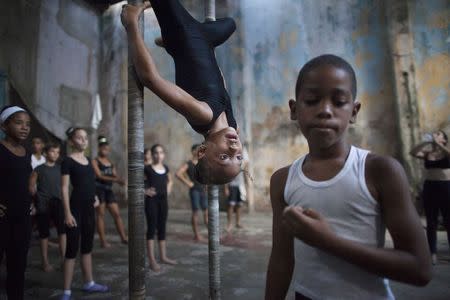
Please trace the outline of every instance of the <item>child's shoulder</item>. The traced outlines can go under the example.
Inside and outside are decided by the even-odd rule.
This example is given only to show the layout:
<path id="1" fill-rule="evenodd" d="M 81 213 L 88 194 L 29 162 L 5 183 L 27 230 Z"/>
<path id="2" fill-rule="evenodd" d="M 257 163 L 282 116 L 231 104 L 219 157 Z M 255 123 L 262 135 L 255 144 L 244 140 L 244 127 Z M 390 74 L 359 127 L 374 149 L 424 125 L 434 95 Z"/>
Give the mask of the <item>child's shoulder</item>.
<path id="1" fill-rule="evenodd" d="M 290 170 L 291 165 L 289 165 L 279 169 L 272 174 L 270 181 L 270 187 L 271 193 L 275 193 L 279 194 L 280 193 L 282 194 L 284 190 L 289 173 L 289 168 Z"/>
<path id="2" fill-rule="evenodd" d="M 402 165 L 394 158 L 390 156 L 379 155 L 370 152 L 367 156 L 366 161 L 366 169 L 369 174 L 378 175 L 384 175 L 390 173 L 394 171 L 397 172 L 403 169 Z"/>
<path id="3" fill-rule="evenodd" d="M 369 153 L 367 156 L 365 164 L 365 176 L 367 185 L 371 193 L 376 200 L 380 199 L 381 194 L 386 194 L 386 189 L 393 185 L 398 185 L 403 186 L 408 185 L 408 181 L 403 166 L 393 157 Z"/>

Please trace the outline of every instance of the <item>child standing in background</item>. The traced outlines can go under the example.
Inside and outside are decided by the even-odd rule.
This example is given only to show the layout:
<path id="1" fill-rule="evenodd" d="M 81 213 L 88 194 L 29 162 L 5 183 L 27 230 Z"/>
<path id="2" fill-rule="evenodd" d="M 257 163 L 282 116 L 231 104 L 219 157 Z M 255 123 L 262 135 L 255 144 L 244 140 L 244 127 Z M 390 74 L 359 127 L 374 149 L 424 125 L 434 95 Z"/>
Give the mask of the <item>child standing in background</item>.
<path id="1" fill-rule="evenodd" d="M 177 262 L 167 257 L 166 246 L 166 228 L 168 213 L 168 202 L 167 197 L 171 192 L 173 182 L 167 166 L 163 163 L 165 156 L 164 148 L 160 144 L 155 144 L 149 149 L 145 149 L 145 168 L 144 168 L 146 184 L 145 195 L 145 211 L 147 223 L 147 240 L 148 254 L 150 269 L 156 272 L 160 271 L 160 267 L 155 258 L 154 249 L 154 239 L 155 233 L 157 233 L 159 249 L 160 259 L 162 263 L 174 265 Z"/>
<path id="2" fill-rule="evenodd" d="M 192 156 L 190 160 L 185 163 L 177 170 L 176 175 L 178 179 L 182 181 L 185 185 L 189 187 L 189 194 L 191 202 L 192 215 L 191 222 L 195 241 L 201 241 L 202 237 L 200 236 L 198 228 L 198 211 L 201 209 L 203 213 L 203 220 L 205 225 L 209 224 L 208 223 L 208 202 L 207 195 L 205 190 L 205 186 L 198 182 L 195 177 L 195 167 L 198 162 L 198 152 L 200 145 L 196 144 L 191 147 L 191 152 Z"/>
<path id="3" fill-rule="evenodd" d="M 39 137 L 34 137 L 32 140 L 32 149 L 31 164 L 33 169 L 34 169 L 38 166 L 44 164 L 46 161 L 45 155 L 44 157 L 43 152 L 45 145 L 43 139 Z"/>
<path id="4" fill-rule="evenodd" d="M 66 245 L 66 238 L 64 220 L 64 213 L 61 196 L 61 166 L 57 164 L 60 154 L 60 146 L 56 144 L 48 144 L 45 148 L 44 152 L 46 156 L 46 162 L 36 167 L 33 171 L 30 180 L 30 190 L 32 195 L 36 196 L 36 215 L 40 241 L 42 263 L 42 267 L 45 272 L 49 272 L 54 269 L 50 264 L 48 258 L 48 242 L 50 223 L 52 222 L 56 226 L 59 242 L 59 248 L 62 261 L 65 255 Z"/>
<path id="5" fill-rule="evenodd" d="M 63 160 L 61 168 L 62 176 L 62 193 L 64 208 L 67 239 L 64 268 L 64 292 L 60 300 L 71 300 L 71 288 L 75 264 L 75 259 L 80 248 L 81 255 L 81 265 L 84 281 L 83 291 L 88 292 L 107 292 L 109 287 L 94 282 L 92 271 L 92 252 L 95 227 L 95 207 L 99 204 L 95 197 L 95 173 L 89 158 L 84 155 L 84 152 L 88 146 L 88 136 L 86 131 L 81 128 L 69 128 L 67 132 L 68 138 L 73 150 L 72 153 Z M 73 188 L 71 195 L 69 197 L 69 183 L 71 183 Z"/>
<path id="6" fill-rule="evenodd" d="M 127 244 L 128 240 L 120 213 L 118 204 L 113 192 L 112 187 L 113 183 L 115 182 L 121 185 L 125 185 L 125 181 L 118 176 L 117 175 L 115 167 L 109 158 L 110 148 L 108 141 L 105 136 L 98 136 L 98 157 L 91 162 L 96 175 L 96 194 L 101 204 L 96 208 L 97 214 L 97 229 L 101 243 L 101 247 L 106 248 L 110 247 L 110 244 L 106 240 L 104 220 L 105 212 L 105 208 L 107 207 L 110 213 L 113 218 L 122 243 Z"/>

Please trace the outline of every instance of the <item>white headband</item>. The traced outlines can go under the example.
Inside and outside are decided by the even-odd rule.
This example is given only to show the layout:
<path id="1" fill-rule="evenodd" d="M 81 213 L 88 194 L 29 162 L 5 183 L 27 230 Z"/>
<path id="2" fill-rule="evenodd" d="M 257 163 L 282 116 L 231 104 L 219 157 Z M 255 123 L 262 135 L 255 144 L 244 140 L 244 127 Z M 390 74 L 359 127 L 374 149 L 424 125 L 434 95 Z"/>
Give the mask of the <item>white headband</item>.
<path id="1" fill-rule="evenodd" d="M 18 112 L 26 112 L 25 110 L 17 106 L 13 106 L 4 110 L 0 115 L 0 124 L 2 124 L 12 115 Z"/>

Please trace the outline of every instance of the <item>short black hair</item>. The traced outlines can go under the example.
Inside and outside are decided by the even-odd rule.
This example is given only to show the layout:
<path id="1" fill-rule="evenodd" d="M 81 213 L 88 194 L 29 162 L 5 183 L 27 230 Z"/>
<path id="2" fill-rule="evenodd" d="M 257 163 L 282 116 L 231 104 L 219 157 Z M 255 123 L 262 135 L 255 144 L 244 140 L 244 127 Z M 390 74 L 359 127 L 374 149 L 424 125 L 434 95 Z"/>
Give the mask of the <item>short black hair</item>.
<path id="1" fill-rule="evenodd" d="M 351 90 L 353 98 L 353 100 L 356 99 L 357 87 L 357 82 L 355 72 L 353 68 L 347 61 L 340 57 L 335 55 L 330 54 L 326 54 L 314 58 L 309 61 L 303 66 L 299 72 L 296 84 L 295 91 L 296 98 L 302 86 L 305 77 L 307 73 L 316 68 L 325 65 L 330 65 L 343 70 L 347 72 L 351 79 L 352 86 Z"/>
<path id="2" fill-rule="evenodd" d="M 49 142 L 51 143 L 49 143 L 45 146 L 44 151 L 46 153 L 52 149 L 59 149 L 61 148 L 59 143 Z"/>

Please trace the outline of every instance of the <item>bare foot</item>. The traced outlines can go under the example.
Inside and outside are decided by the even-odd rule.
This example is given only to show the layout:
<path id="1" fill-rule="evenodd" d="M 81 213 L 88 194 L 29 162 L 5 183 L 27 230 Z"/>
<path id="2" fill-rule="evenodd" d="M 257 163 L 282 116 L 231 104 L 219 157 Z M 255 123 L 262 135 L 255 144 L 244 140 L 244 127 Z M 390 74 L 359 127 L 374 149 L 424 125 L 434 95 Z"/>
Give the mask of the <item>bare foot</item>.
<path id="1" fill-rule="evenodd" d="M 198 236 L 194 236 L 194 239 L 192 239 L 196 242 L 200 242 L 204 241 L 203 237 L 199 235 Z"/>
<path id="2" fill-rule="evenodd" d="M 245 228 L 240 224 L 236 224 L 236 228 L 241 229 Z"/>
<path id="3" fill-rule="evenodd" d="M 42 267 L 43 271 L 48 273 L 49 272 L 55 271 L 54 270 L 54 268 L 49 264 L 44 264 Z"/>
<path id="4" fill-rule="evenodd" d="M 109 243 L 105 241 L 106 242 L 101 242 L 101 248 L 110 248 L 111 247 L 111 243 L 110 245 Z"/>
<path id="5" fill-rule="evenodd" d="M 155 39 L 155 44 L 160 47 L 165 48 L 165 45 L 163 40 L 162 37 L 159 37 Z"/>
<path id="6" fill-rule="evenodd" d="M 149 263 L 149 267 L 152 271 L 157 272 L 159 272 L 161 269 L 159 265 L 156 261 L 150 261 Z"/>
<path id="7" fill-rule="evenodd" d="M 228 226 L 227 224 L 226 231 L 228 233 L 230 233 L 232 228 L 232 226 L 230 223 Z"/>
<path id="8" fill-rule="evenodd" d="M 174 265 L 175 265 L 178 263 L 174 260 L 170 259 L 166 257 L 165 258 L 161 258 L 161 262 L 165 264 Z"/>

